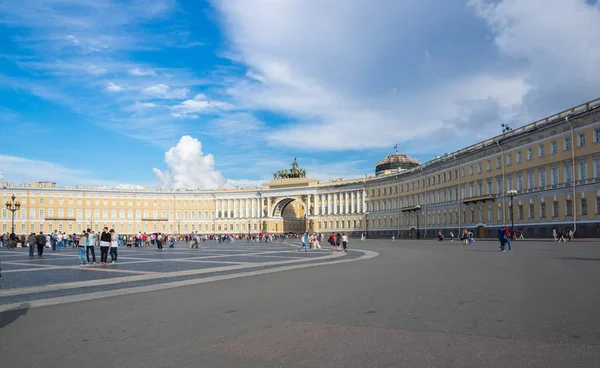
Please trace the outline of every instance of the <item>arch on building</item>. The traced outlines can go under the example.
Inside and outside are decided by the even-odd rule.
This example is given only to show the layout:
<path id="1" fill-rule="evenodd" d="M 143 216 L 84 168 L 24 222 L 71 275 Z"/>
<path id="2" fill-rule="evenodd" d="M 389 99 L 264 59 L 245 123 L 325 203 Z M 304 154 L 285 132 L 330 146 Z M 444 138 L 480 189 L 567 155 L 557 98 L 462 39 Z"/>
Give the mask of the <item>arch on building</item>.
<path id="1" fill-rule="evenodd" d="M 305 213 L 307 213 L 307 208 L 304 202 L 298 198 L 294 197 L 284 197 L 276 202 L 273 208 L 271 215 L 273 217 L 282 217 L 283 212 L 288 205 L 295 201 L 296 201 L 301 204 Z"/>
<path id="2" fill-rule="evenodd" d="M 409 229 L 410 238 L 412 239 L 416 239 L 417 237 L 417 228 L 415 226 L 411 226 Z"/>
<path id="3" fill-rule="evenodd" d="M 475 225 L 476 228 L 475 237 L 480 238 L 485 238 L 486 236 L 486 224 L 482 222 L 480 222 L 476 224 Z"/>
<path id="4" fill-rule="evenodd" d="M 275 218 L 281 218 L 283 221 L 283 225 L 281 231 L 285 233 L 293 232 L 296 233 L 302 233 L 306 231 L 307 227 L 307 217 L 306 206 L 304 202 L 298 198 L 294 197 L 286 197 L 277 201 L 274 205 L 271 215 Z M 299 204 L 300 208 L 293 209 L 295 202 Z M 301 209 L 301 211 L 297 210 Z"/>

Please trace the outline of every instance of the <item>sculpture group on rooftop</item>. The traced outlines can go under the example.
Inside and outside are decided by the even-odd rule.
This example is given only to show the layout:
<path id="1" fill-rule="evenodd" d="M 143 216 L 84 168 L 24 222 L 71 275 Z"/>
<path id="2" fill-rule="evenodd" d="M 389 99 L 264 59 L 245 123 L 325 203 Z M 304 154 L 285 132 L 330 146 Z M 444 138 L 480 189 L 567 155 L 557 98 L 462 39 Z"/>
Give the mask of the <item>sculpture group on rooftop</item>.
<path id="1" fill-rule="evenodd" d="M 282 179 L 299 178 L 305 178 L 306 176 L 306 171 L 303 169 L 299 169 L 297 161 L 294 157 L 294 161 L 291 165 L 291 170 L 280 170 L 275 173 L 273 173 L 273 176 L 274 180 Z"/>

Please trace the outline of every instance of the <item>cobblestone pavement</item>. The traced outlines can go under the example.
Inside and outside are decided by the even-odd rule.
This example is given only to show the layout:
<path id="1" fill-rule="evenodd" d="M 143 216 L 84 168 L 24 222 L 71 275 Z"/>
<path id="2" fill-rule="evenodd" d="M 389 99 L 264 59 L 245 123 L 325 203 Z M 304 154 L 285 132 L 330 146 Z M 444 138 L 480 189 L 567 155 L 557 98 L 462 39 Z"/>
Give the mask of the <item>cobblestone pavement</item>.
<path id="1" fill-rule="evenodd" d="M 327 250 L 314 250 L 299 252 L 296 246 L 277 243 L 224 243 L 208 242 L 192 250 L 183 243 L 177 244 L 175 248 L 165 248 L 160 251 L 155 248 L 135 248 L 119 247 L 117 263 L 100 265 L 100 250 L 95 248 L 97 264 L 80 265 L 76 248 L 65 248 L 61 251 L 46 249 L 42 257 L 30 257 L 27 248 L 0 251 L 2 274 L 0 281 L 0 311 L 16 308 L 22 303 L 27 303 L 29 307 L 43 306 L 155 290 L 257 274 L 268 273 L 316 265 L 333 261 L 355 260 L 365 254 L 354 251 L 348 253 L 334 252 Z"/>

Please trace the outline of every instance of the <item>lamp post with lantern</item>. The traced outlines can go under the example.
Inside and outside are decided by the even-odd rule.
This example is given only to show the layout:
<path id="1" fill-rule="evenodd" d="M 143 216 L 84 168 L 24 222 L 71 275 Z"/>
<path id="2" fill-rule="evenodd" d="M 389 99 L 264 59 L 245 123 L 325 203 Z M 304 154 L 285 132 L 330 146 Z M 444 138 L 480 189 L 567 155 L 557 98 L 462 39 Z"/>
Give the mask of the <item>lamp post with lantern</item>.
<path id="1" fill-rule="evenodd" d="M 507 191 L 507 195 L 510 197 L 510 205 L 511 225 L 511 238 L 513 233 L 514 235 L 514 216 L 513 201 L 514 197 L 518 194 L 517 190 L 512 189 Z"/>
<path id="2" fill-rule="evenodd" d="M 21 206 L 21 203 L 17 201 L 15 195 L 13 194 L 10 202 L 7 201 L 5 205 L 8 210 L 12 212 L 12 229 L 11 234 L 15 234 L 15 212 L 19 210 Z"/>

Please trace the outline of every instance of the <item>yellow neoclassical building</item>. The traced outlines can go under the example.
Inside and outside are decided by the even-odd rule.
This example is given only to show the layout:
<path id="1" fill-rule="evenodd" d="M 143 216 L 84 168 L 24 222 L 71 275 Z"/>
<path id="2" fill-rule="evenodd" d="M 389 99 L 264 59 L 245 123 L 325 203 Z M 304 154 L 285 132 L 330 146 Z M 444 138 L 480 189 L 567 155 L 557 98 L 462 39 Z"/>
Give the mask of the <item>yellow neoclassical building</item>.
<path id="1" fill-rule="evenodd" d="M 377 163 L 375 175 L 356 179 L 324 182 L 308 178 L 295 161 L 291 171 L 276 172 L 273 180 L 258 188 L 229 190 L 115 189 L 83 187 L 56 187 L 54 183 L 38 182 L 25 185 L 0 184 L 0 197 L 5 204 L 13 194 L 22 206 L 15 213 L 15 230 L 16 234 L 44 231 L 80 232 L 89 227 L 97 231 L 106 225 L 123 234 L 142 232 L 228 234 L 304 232 L 346 232 L 356 236 L 366 232 L 369 237 L 434 237 L 437 231 L 458 233 L 465 228 L 471 230 L 479 237 L 495 237 L 498 227 L 512 224 L 527 237 L 550 237 L 554 228 L 575 230 L 576 237 L 600 237 L 600 98 L 548 117 L 422 164 L 406 155 L 395 153 Z M 1 232 L 11 232 L 12 213 L 3 206 L 0 218 Z"/>

